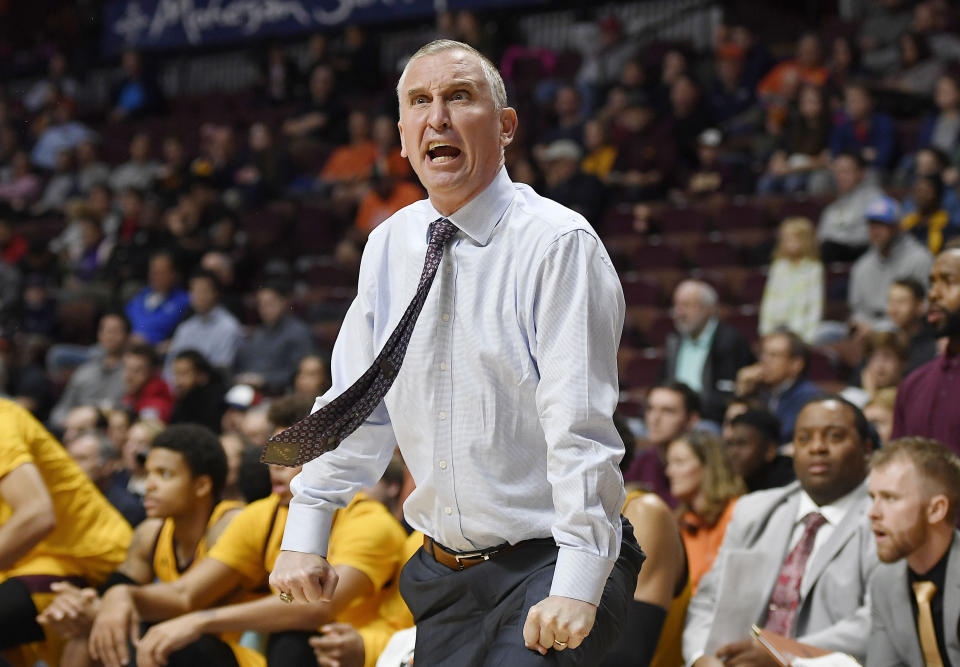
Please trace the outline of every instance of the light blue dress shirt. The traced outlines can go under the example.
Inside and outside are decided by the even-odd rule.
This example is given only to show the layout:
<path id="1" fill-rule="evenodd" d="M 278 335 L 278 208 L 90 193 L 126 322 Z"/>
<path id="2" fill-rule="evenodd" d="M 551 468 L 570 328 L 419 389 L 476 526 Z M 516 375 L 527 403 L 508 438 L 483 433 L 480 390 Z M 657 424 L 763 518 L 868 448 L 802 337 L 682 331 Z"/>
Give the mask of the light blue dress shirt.
<path id="1" fill-rule="evenodd" d="M 699 336 L 695 339 L 686 335 L 682 336 L 677 355 L 675 378 L 679 381 L 684 383 L 697 393 L 701 392 L 703 388 L 703 369 L 709 355 L 718 322 L 717 318 L 711 318 L 705 325 Z"/>
<path id="2" fill-rule="evenodd" d="M 551 594 L 597 603 L 619 551 L 621 535 L 619 515 L 625 496 L 618 464 L 625 450 L 611 419 L 618 400 L 616 355 L 626 308 L 618 277 L 599 238 L 582 216 L 511 181 L 503 168 L 489 187 L 448 218 L 459 228 L 447 247 L 393 387 L 365 423 L 334 450 L 305 465 L 291 485 L 293 492 L 282 549 L 326 555 L 333 511 L 346 505 L 358 489 L 377 483 L 398 444 L 417 486 L 403 506 L 407 522 L 449 548 L 466 551 L 550 536 L 560 546 Z M 358 295 L 345 318 L 332 355 L 332 388 L 314 405 L 316 410 L 343 392 L 369 367 L 415 294 L 427 245 L 429 224 L 441 216 L 426 199 L 402 209 L 371 233 L 361 262 Z"/>

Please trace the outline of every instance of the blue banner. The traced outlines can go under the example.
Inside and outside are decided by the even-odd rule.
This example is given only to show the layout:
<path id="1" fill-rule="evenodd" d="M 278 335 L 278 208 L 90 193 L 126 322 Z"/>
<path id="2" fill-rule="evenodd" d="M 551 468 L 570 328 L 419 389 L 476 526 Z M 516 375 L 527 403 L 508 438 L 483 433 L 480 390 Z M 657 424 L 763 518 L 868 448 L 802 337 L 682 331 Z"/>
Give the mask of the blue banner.
<path id="1" fill-rule="evenodd" d="M 531 0 L 457 0 L 439 3 L 435 0 L 115 0 L 105 3 L 103 10 L 103 49 L 106 54 L 115 54 L 127 48 L 143 50 L 169 49 L 227 43 L 249 39 L 313 31 L 339 26 L 347 22 L 366 23 L 426 17 L 435 13 L 437 3 L 452 9 L 531 4 Z"/>

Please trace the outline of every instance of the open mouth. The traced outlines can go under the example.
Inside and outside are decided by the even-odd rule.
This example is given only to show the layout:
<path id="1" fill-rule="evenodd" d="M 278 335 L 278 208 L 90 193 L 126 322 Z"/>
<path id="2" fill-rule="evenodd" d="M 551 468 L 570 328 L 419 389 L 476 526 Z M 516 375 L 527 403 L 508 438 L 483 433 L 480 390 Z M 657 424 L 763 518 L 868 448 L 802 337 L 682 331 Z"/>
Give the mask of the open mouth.
<path id="1" fill-rule="evenodd" d="M 428 147 L 427 153 L 432 163 L 436 164 L 440 164 L 451 161 L 457 158 L 461 153 L 460 149 L 450 145 L 438 142 L 431 142 Z"/>

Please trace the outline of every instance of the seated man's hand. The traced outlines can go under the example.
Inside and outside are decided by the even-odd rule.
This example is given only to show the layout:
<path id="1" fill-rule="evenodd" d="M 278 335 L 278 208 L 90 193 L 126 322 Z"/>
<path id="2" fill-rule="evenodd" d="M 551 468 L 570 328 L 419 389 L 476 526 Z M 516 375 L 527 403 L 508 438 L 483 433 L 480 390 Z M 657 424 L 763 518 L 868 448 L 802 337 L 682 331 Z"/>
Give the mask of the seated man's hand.
<path id="1" fill-rule="evenodd" d="M 530 608 L 523 629 L 523 637 L 527 648 L 537 651 L 543 655 L 549 650 L 576 649 L 593 629 L 597 606 L 587 602 L 560 596 L 550 596 Z"/>
<path id="2" fill-rule="evenodd" d="M 53 601 L 37 618 L 37 622 L 62 638 L 69 639 L 86 635 L 90 629 L 97 611 L 99 601 L 95 588 L 85 588 L 81 589 L 67 582 L 55 582 L 51 584 L 51 590 L 58 595 Z"/>
<path id="3" fill-rule="evenodd" d="M 202 634 L 200 630 L 201 622 L 196 613 L 191 613 L 151 626 L 140 640 L 137 646 L 137 667 L 159 667 L 167 664 L 170 654 L 200 638 Z"/>
<path id="4" fill-rule="evenodd" d="M 319 555 L 292 551 L 281 551 L 276 561 L 269 578 L 269 585 L 277 591 L 290 595 L 294 601 L 310 603 L 331 601 L 338 581 L 338 575 L 325 559 Z"/>
<path id="5" fill-rule="evenodd" d="M 352 625 L 343 623 L 331 623 L 320 628 L 321 635 L 309 638 L 309 642 L 314 651 L 317 661 L 318 667 L 363 667 L 365 660 L 365 649 L 362 637 Z"/>
<path id="6" fill-rule="evenodd" d="M 750 639 L 740 641 L 725 645 L 717 651 L 717 656 L 723 663 L 724 667 L 779 667 L 776 661 L 757 641 Z"/>
<path id="7" fill-rule="evenodd" d="M 128 637 L 136 644 L 139 639 L 139 626 L 140 620 L 133 600 L 127 586 L 119 585 L 109 589 L 103 597 L 97 614 L 90 632 L 89 647 L 91 657 L 103 663 L 104 667 L 125 667 L 129 662 Z"/>

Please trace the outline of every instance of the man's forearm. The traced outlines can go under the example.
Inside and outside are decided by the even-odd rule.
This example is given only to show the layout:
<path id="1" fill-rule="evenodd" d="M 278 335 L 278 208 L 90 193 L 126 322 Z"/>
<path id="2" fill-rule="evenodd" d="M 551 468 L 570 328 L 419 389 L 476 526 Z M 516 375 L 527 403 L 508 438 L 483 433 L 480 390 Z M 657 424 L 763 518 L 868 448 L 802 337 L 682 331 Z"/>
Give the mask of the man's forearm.
<path id="1" fill-rule="evenodd" d="M 125 586 L 129 592 L 139 615 L 143 621 L 161 621 L 188 613 L 192 610 L 192 600 L 187 592 L 179 589 L 175 583 L 158 583 L 145 586 Z"/>
<path id="2" fill-rule="evenodd" d="M 55 528 L 55 518 L 51 515 L 36 516 L 16 511 L 0 527 L 0 571 L 8 570 L 35 547 L 42 539 Z"/>
<path id="3" fill-rule="evenodd" d="M 251 630 L 265 633 L 287 630 L 298 630 L 311 631 L 326 623 L 334 621 L 329 603 L 316 603 L 312 604 L 298 603 L 291 604 L 283 602 L 276 596 L 265 597 L 248 602 L 201 610 L 197 614 L 203 634 L 215 634 L 226 632 Z"/>

